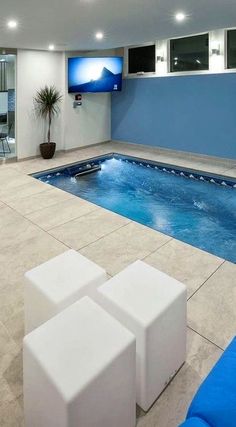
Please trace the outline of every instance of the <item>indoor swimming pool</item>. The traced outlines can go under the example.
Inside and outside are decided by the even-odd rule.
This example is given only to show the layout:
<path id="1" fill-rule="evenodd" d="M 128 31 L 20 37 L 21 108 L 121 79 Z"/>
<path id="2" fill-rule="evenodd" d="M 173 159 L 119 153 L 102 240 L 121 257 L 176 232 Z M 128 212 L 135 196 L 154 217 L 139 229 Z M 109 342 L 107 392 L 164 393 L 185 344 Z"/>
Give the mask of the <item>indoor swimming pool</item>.
<path id="1" fill-rule="evenodd" d="M 236 181 L 222 177 L 188 170 L 135 158 L 112 153 L 108 155 L 96 158 L 33 175 L 35 178 L 73 194 L 102 207 L 117 213 L 161 232 L 232 262 L 236 262 Z M 94 167 L 96 169 L 93 173 L 89 173 Z"/>

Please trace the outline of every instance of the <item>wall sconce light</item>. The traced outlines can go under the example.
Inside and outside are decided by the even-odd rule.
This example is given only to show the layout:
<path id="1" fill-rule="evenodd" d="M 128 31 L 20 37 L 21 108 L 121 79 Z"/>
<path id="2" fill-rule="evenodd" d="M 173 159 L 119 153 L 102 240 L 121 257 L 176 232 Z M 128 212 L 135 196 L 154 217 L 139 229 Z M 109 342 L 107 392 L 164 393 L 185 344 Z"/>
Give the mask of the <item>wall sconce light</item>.
<path id="1" fill-rule="evenodd" d="M 220 55 L 220 43 L 216 41 L 214 41 L 211 43 L 211 47 L 212 55 L 218 55 L 216 56 Z"/>
<path id="2" fill-rule="evenodd" d="M 158 49 L 157 52 L 157 56 L 156 58 L 157 62 L 164 62 L 164 52 L 160 49 Z"/>

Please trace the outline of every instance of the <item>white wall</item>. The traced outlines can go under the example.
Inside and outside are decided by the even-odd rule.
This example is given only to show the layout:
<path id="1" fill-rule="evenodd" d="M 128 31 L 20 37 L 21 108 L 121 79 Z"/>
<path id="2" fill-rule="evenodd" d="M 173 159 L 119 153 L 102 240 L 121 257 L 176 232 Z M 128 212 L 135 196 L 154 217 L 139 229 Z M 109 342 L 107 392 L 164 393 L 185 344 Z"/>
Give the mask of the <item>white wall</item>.
<path id="1" fill-rule="evenodd" d="M 64 145 L 65 149 L 70 149 L 78 147 L 86 146 L 110 140 L 111 138 L 111 93 L 88 93 L 82 95 L 82 106 L 75 109 L 73 108 L 74 94 L 67 94 L 67 63 L 68 57 L 79 56 L 111 56 L 116 54 L 115 50 L 85 53 L 77 52 L 70 52 L 66 53 L 65 62 L 65 85 L 66 89 L 65 98 L 65 124 Z"/>
<path id="2" fill-rule="evenodd" d="M 99 93 L 95 94 L 90 93 L 82 95 L 82 106 L 75 109 L 73 107 L 74 96 L 67 94 L 65 96 L 65 109 L 64 122 L 65 126 L 64 133 L 64 147 L 66 150 L 98 143 L 110 140 L 111 138 L 111 98 L 110 94 Z"/>
<path id="3" fill-rule="evenodd" d="M 35 117 L 33 105 L 33 99 L 37 90 L 46 85 L 53 85 L 64 94 L 65 88 L 64 81 L 65 83 L 64 53 L 24 50 L 18 50 L 17 55 L 17 117 L 16 121 L 17 151 L 17 155 L 19 159 L 37 155 L 39 152 L 39 144 L 45 141 L 46 128 L 44 122 Z M 55 119 L 52 129 L 52 138 L 57 144 L 57 149 L 62 149 L 64 145 L 63 140 L 63 124 L 64 100 L 61 106 L 61 113 L 59 117 Z"/>
<path id="4" fill-rule="evenodd" d="M 109 93 L 87 94 L 83 94 L 83 103 L 81 107 L 74 109 L 73 106 L 74 96 L 69 94 L 67 90 L 67 58 L 70 56 L 79 56 L 79 52 L 67 53 L 66 55 L 62 53 L 39 51 L 18 50 L 17 55 L 17 117 L 16 121 L 17 125 L 17 155 L 19 159 L 37 155 L 39 154 L 39 144 L 45 140 L 46 127 L 44 122 L 38 119 L 35 115 L 33 107 L 33 98 L 37 90 L 46 84 L 49 85 L 54 84 L 63 94 L 63 102 L 61 106 L 61 114 L 54 122 L 52 135 L 53 139 L 57 144 L 57 150 L 64 149 L 66 150 L 98 143 L 111 139 L 111 96 Z M 105 55 L 114 54 L 114 51 L 105 53 Z"/>

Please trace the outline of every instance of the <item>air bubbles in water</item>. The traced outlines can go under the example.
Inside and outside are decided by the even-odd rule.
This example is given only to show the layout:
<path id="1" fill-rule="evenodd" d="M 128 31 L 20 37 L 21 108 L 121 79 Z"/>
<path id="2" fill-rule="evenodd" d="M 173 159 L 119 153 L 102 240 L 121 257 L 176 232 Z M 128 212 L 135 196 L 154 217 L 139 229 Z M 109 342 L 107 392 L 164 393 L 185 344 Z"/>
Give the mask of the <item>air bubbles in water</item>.
<path id="1" fill-rule="evenodd" d="M 206 203 L 199 201 L 194 201 L 194 206 L 200 210 L 202 210 L 206 211 L 207 210 L 207 206 Z"/>

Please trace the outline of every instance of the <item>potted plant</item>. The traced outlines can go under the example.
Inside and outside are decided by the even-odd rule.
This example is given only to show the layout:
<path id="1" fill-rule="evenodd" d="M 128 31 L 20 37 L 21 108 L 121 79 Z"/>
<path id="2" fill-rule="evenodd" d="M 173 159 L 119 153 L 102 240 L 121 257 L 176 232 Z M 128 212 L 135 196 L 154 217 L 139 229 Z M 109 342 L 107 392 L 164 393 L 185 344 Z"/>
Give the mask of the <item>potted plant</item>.
<path id="1" fill-rule="evenodd" d="M 53 86 L 46 86 L 40 89 L 36 94 L 34 98 L 35 109 L 38 116 L 48 121 L 47 142 L 41 143 L 40 146 L 40 150 L 41 154 L 44 159 L 48 159 L 52 158 L 55 152 L 56 147 L 56 143 L 51 141 L 51 126 L 53 118 L 59 114 L 60 109 L 59 105 L 62 99 L 62 96 L 58 90 Z"/>

